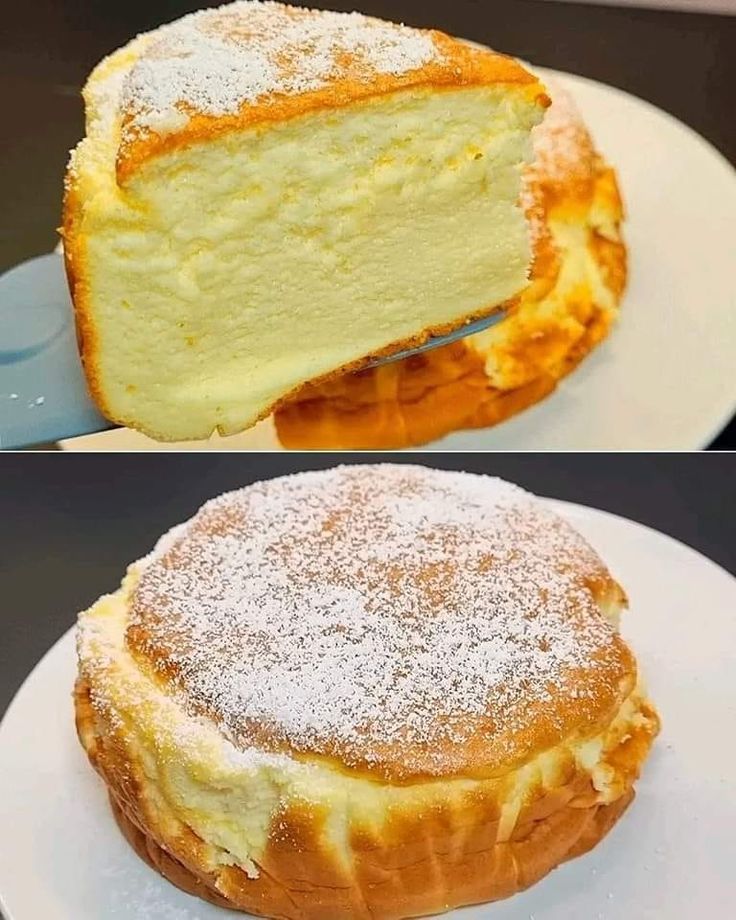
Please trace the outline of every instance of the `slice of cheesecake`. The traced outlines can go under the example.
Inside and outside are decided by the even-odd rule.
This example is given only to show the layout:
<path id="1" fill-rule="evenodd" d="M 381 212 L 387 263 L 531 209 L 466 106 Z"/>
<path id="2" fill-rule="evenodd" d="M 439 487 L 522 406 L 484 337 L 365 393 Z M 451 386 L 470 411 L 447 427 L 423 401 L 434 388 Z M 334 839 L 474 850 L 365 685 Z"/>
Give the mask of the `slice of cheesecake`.
<path id="1" fill-rule="evenodd" d="M 311 11 L 272 3 L 241 2 L 191 15 L 140 37 L 101 62 L 85 86 L 87 135 L 72 154 L 67 177 L 62 233 L 85 370 L 94 399 L 108 418 L 163 440 L 204 438 L 216 429 L 227 435 L 252 425 L 305 383 L 357 367 L 368 357 L 454 327 L 515 297 L 527 284 L 530 251 L 524 215 L 519 205 L 521 169 L 531 152 L 530 133 L 548 102 L 539 81 L 508 57 L 470 47 L 439 32 L 417 30 L 354 14 Z"/>

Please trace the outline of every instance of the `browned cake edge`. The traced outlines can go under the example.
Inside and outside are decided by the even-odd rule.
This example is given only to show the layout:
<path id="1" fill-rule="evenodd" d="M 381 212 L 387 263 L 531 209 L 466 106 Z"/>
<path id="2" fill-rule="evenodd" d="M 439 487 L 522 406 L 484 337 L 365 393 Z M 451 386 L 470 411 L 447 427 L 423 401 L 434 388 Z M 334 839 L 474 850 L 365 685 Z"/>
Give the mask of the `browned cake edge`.
<path id="1" fill-rule="evenodd" d="M 173 884 L 212 903 L 263 916 L 295 920 L 399 920 L 508 897 L 534 884 L 562 862 L 589 851 L 612 827 L 634 797 L 633 785 L 659 726 L 656 712 L 645 702 L 641 719 L 607 756 L 623 779 L 617 798 L 602 805 L 588 773 L 573 768 L 564 784 L 540 791 L 523 803 L 510 838 L 498 841 L 501 816 L 498 800 L 480 795 L 451 806 L 390 814 L 379 831 L 347 825 L 350 861 L 325 846 L 320 832 L 329 816 L 323 809 L 292 803 L 275 818 L 265 850 L 258 860 L 258 878 L 249 877 L 239 866 L 224 866 L 215 873 L 207 865 L 207 845 L 185 824 L 174 832 L 158 823 L 153 800 L 139 769 L 129 760 L 123 733 L 90 700 L 90 684 L 80 679 L 74 691 L 77 730 L 91 762 L 106 782 L 116 820 L 135 851 Z"/>

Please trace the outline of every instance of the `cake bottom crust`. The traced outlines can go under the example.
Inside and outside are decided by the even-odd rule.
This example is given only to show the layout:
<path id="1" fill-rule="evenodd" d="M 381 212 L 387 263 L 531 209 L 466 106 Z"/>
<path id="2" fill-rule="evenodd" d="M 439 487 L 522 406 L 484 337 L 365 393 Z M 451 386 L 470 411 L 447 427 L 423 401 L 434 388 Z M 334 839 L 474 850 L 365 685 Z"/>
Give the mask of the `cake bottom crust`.
<path id="1" fill-rule="evenodd" d="M 283 913 L 281 891 L 275 892 L 273 910 L 263 896 L 263 886 L 259 905 L 226 897 L 215 888 L 215 877 L 204 872 L 196 874 L 168 853 L 130 818 L 115 796 L 111 792 L 110 803 L 116 821 L 126 839 L 141 859 L 178 888 L 218 906 L 282 920 L 317 920 L 317 915 L 294 903 L 294 912 Z M 550 846 L 549 834 L 558 835 L 561 815 L 556 813 L 537 823 L 534 832 L 538 840 L 535 871 L 524 878 L 518 873 L 516 891 L 523 890 L 563 862 L 588 852 L 609 832 L 634 798 L 634 790 L 631 786 L 621 797 L 609 805 L 594 805 L 584 808 L 564 809 L 565 837 L 569 845 L 561 857 L 556 846 Z M 508 869 L 515 865 L 515 859 L 508 860 L 508 853 L 501 853 L 509 844 L 498 844 L 489 854 L 488 877 L 497 881 L 490 889 L 487 883 L 483 884 L 483 897 L 475 900 L 462 900 L 463 904 L 492 901 L 509 896 Z M 401 912 L 393 914 L 377 914 L 365 903 L 365 913 L 345 912 L 339 908 L 330 912 L 331 920 L 383 920 L 412 916 Z M 423 913 L 439 913 L 459 905 L 450 891 L 437 890 L 434 909 Z"/>

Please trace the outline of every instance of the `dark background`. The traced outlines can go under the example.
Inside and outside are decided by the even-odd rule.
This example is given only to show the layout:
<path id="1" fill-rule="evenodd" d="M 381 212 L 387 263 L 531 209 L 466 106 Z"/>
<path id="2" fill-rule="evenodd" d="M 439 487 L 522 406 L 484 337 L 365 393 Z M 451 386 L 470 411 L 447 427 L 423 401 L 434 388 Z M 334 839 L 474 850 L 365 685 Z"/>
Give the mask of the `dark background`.
<path id="1" fill-rule="evenodd" d="M 523 0 L 308 0 L 308 6 L 348 10 L 353 9 L 414 25 L 431 26 L 487 44 L 536 63 L 598 79 L 647 99 L 694 127 L 736 164 L 736 17 Z M 84 133 L 80 89 L 88 73 L 101 57 L 140 33 L 209 3 L 204 0 L 124 0 L 14 0 L 5 6 L 0 34 L 0 101 L 3 161 L 0 173 L 0 197 L 4 210 L 4 226 L 0 244 L 0 272 L 29 257 L 51 250 L 56 242 L 62 179 L 68 151 Z M 736 449 L 736 423 L 732 423 L 712 447 Z"/>
<path id="2" fill-rule="evenodd" d="M 647 524 L 688 543 L 736 574 L 736 520 L 732 512 L 736 490 L 736 457 L 729 454 L 374 454 L 147 454 L 32 454 L 0 455 L 0 637 L 0 715 L 30 669 L 52 643 L 73 623 L 77 612 L 89 606 L 100 594 L 115 590 L 129 562 L 147 553 L 163 531 L 192 515 L 206 498 L 253 481 L 303 469 L 327 467 L 339 462 L 417 462 L 430 466 L 490 473 L 515 481 L 536 493 L 602 508 Z"/>

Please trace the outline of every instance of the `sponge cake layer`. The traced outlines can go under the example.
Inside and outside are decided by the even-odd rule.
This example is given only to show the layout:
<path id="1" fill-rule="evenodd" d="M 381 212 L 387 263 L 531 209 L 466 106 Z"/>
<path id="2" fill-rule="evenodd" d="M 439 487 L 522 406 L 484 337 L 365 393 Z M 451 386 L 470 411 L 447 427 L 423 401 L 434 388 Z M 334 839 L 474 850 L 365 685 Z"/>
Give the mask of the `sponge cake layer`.
<path id="1" fill-rule="evenodd" d="M 527 158 L 530 132 L 547 101 L 539 84 L 518 65 L 499 55 L 472 50 L 438 33 L 407 32 L 430 44 L 429 59 L 412 69 L 380 74 L 355 53 L 315 87 L 246 98 L 236 112 L 196 110 L 191 100 L 141 115 L 134 103 L 150 99 L 159 60 L 167 56 L 167 28 L 138 39 L 99 65 L 86 89 L 88 133 L 71 160 L 65 207 L 64 242 L 85 368 L 93 395 L 107 417 L 164 440 L 207 437 L 214 429 L 228 435 L 251 425 L 304 383 L 359 365 L 366 358 L 491 311 L 524 288 L 530 255 L 524 216 L 518 204 L 521 163 Z M 237 34 L 236 23 L 251 23 L 257 4 L 235 4 L 214 13 L 247 50 L 253 38 Z M 315 52 L 291 47 L 289 65 L 309 71 Z M 324 27 L 328 42 L 346 39 Z M 204 55 L 201 80 L 213 63 Z M 214 27 L 206 16 L 197 29 Z"/>

